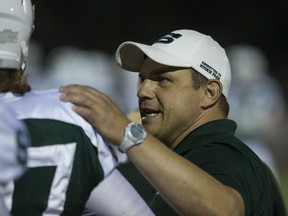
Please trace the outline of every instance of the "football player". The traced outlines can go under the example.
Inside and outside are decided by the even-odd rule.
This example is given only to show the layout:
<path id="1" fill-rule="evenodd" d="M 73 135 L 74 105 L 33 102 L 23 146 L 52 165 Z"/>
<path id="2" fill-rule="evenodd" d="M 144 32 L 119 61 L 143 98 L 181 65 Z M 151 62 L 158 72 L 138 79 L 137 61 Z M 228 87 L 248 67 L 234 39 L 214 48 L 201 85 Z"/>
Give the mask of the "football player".
<path id="1" fill-rule="evenodd" d="M 24 74 L 29 47 L 29 42 L 34 26 L 34 9 L 30 0 L 1 0 L 0 7 L 0 91 L 3 100 L 9 108 L 13 110 L 18 118 L 24 121 L 31 137 L 31 145 L 28 149 L 28 170 L 10 186 L 12 192 L 6 195 L 5 203 L 13 216 L 34 215 L 66 215 L 73 216 L 84 214 L 91 215 L 152 215 L 151 211 L 132 187 L 116 169 L 118 163 L 114 153 L 105 141 L 86 120 L 76 114 L 72 109 L 72 104 L 64 103 L 59 100 L 58 90 L 32 91 L 30 86 Z M 107 202 L 107 206 L 102 204 Z"/>

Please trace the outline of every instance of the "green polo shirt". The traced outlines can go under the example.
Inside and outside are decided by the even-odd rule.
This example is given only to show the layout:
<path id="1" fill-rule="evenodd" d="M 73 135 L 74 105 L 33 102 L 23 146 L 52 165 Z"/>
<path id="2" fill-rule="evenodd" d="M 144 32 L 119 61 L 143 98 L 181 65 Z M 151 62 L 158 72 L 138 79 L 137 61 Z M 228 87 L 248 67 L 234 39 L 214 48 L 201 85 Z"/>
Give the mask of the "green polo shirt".
<path id="1" fill-rule="evenodd" d="M 278 188 L 278 184 L 270 170 L 268 168 L 251 149 L 234 135 L 237 126 L 235 122 L 231 120 L 226 119 L 210 122 L 201 126 L 192 132 L 178 144 L 174 151 L 190 161 L 208 173 L 222 183 L 231 187 L 238 191 L 242 196 L 245 206 L 245 215 L 278 216 L 285 216 L 285 209 L 281 194 Z M 118 168 L 134 186 L 150 206 L 156 215 L 161 216 L 171 216 L 177 214 L 160 196 L 142 176 L 132 164 Z"/>

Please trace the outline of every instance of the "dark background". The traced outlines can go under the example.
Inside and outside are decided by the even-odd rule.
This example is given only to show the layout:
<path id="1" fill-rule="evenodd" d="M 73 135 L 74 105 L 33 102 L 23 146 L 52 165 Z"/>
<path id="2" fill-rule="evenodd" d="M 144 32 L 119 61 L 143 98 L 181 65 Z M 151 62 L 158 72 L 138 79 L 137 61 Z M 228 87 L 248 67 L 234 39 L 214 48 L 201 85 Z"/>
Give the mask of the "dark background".
<path id="1" fill-rule="evenodd" d="M 188 0 L 184 1 L 178 0 L 169 1 L 155 0 L 148 0 L 144 1 L 136 0 L 83 0 L 79 1 L 73 0 L 33 0 L 36 7 L 35 29 L 32 39 L 39 41 L 42 45 L 46 54 L 57 46 L 71 45 L 86 49 L 98 49 L 113 54 L 118 45 L 122 42 L 128 40 L 132 40 L 140 42 L 151 43 L 157 38 L 170 31 L 183 28 L 190 28 L 210 35 L 224 47 L 237 43 L 241 43 L 245 42 L 254 44 L 263 50 L 269 59 L 270 71 L 281 83 L 287 93 L 288 89 L 285 81 L 288 63 L 288 24 L 287 20 L 288 0 L 261 1 L 245 0 Z"/>

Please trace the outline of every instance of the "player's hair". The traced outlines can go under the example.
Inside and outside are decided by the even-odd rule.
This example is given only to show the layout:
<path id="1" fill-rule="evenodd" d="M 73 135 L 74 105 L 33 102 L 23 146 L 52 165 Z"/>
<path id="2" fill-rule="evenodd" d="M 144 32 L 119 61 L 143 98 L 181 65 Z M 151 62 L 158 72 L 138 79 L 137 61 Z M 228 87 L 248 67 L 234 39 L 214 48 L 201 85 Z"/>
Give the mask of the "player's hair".
<path id="1" fill-rule="evenodd" d="M 203 86 L 207 85 L 208 83 L 208 79 L 201 74 L 194 70 L 195 69 L 190 68 L 192 73 L 193 87 L 196 90 Z M 219 106 L 222 111 L 226 117 L 228 116 L 230 107 L 229 108 L 229 104 L 226 98 L 222 93 L 219 99 Z"/>
<path id="2" fill-rule="evenodd" d="M 24 74 L 23 76 L 23 71 L 19 70 L 11 69 L 1 69 L 0 72 L 0 92 L 3 93 L 7 92 L 11 92 L 15 95 L 23 95 L 31 90 L 31 86 L 28 83 L 27 78 Z"/>

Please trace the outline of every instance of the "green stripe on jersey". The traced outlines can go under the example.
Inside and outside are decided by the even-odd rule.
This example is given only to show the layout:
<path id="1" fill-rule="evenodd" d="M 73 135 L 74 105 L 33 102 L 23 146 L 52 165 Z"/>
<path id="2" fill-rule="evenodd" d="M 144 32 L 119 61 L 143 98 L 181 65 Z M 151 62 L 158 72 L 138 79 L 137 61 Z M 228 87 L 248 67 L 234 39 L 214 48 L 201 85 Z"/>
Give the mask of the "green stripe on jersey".
<path id="1" fill-rule="evenodd" d="M 25 121 L 32 139 L 32 147 L 28 149 L 29 158 L 28 161 L 29 170 L 19 179 L 15 183 L 15 188 L 13 196 L 12 215 L 15 216 L 38 216 L 48 213 L 57 212 L 57 215 L 68 216 L 81 215 L 87 200 L 92 190 L 104 177 L 104 172 L 99 161 L 97 148 L 91 142 L 83 129 L 75 125 L 55 120 L 43 119 L 26 119 Z"/>

